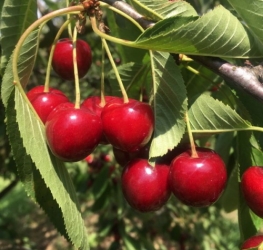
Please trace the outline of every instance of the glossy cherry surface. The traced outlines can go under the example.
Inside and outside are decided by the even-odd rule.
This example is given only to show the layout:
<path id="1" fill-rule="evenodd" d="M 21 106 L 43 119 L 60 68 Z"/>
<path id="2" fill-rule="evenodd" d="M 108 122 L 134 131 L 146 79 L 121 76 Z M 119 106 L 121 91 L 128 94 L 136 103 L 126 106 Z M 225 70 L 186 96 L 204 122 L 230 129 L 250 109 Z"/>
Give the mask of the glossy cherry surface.
<path id="1" fill-rule="evenodd" d="M 101 136 L 102 131 L 102 127 L 101 122 L 98 116 L 89 110 L 84 108 L 76 109 L 72 103 L 63 103 L 55 108 L 50 114 L 45 125 L 46 129 L 46 135 L 48 144 L 53 154 L 64 161 L 76 161 L 81 160 L 88 156 L 95 148 L 98 144 Z"/>
<path id="2" fill-rule="evenodd" d="M 169 183 L 171 190 L 176 197 L 185 204 L 187 205 L 199 207 L 208 206 L 212 204 L 217 201 L 224 189 L 227 181 L 227 173 L 224 162 L 218 154 L 212 150 L 205 148 L 197 148 L 198 159 L 191 156 L 191 151 L 190 149 L 182 153 L 173 160 L 170 167 L 169 179 Z"/>
<path id="3" fill-rule="evenodd" d="M 243 194 L 245 200 L 247 204 L 254 213 L 260 217 L 263 218 L 263 167 L 261 166 L 250 166 L 243 174 L 241 180 L 241 190 Z"/>
<path id="4" fill-rule="evenodd" d="M 140 102 L 136 100 L 130 99 L 129 102 L 125 103 L 121 100 L 120 102 L 110 102 L 106 104 L 101 114 L 101 116 L 103 127 L 103 131 L 108 141 L 115 147 L 125 151 L 132 152 L 136 151 L 144 146 L 148 143 L 151 138 L 154 126 L 154 117 L 153 112 L 151 106 L 145 103 Z"/>
<path id="5" fill-rule="evenodd" d="M 31 90 L 27 92 L 27 96 L 43 123 L 45 123 L 48 116 L 53 109 L 60 104 L 69 101 L 65 94 L 59 90 L 50 87 L 48 92 L 44 92 L 44 87 L 45 86 L 41 85 L 31 89 Z"/>
<path id="6" fill-rule="evenodd" d="M 101 106 L 101 98 L 98 96 L 92 96 L 87 98 L 82 102 L 81 107 L 83 107 L 87 108 L 97 114 L 100 118 L 101 120 L 101 113 L 104 107 L 105 106 Z M 122 100 L 120 97 L 110 96 L 105 96 L 105 102 L 107 103 Z M 102 134 L 102 136 L 100 140 L 100 144 L 107 144 L 109 143 L 106 138 L 104 134 Z"/>
<path id="7" fill-rule="evenodd" d="M 82 102 L 81 107 L 84 107 L 89 109 L 95 113 L 99 116 L 101 116 L 101 113 L 104 107 L 100 105 L 101 101 L 101 98 L 98 96 L 92 96 L 87 98 Z M 122 100 L 122 98 L 113 96 L 105 96 L 105 104 L 109 103 L 111 101 L 118 100 Z"/>
<path id="8" fill-rule="evenodd" d="M 241 250 L 250 249 L 250 248 L 254 248 L 258 247 L 262 242 L 263 244 L 263 235 L 257 235 L 253 236 L 249 238 L 245 241 L 243 243 L 241 247 Z"/>
<path id="9" fill-rule="evenodd" d="M 55 72 L 62 78 L 66 80 L 74 80 L 73 54 L 73 41 L 67 38 L 65 38 L 58 41 L 55 47 L 54 54 L 52 60 L 52 66 Z M 76 49 L 77 65 L 79 78 L 83 78 L 88 71 L 91 65 L 92 61 L 92 54 L 91 49 L 88 43 L 80 39 L 76 41 Z"/>
<path id="10" fill-rule="evenodd" d="M 166 203 L 169 198 L 171 193 L 169 187 L 168 182 L 169 166 L 157 164 L 153 167 L 149 164 L 147 159 L 141 159 L 137 158 L 129 162 L 123 170 L 121 180 L 122 190 L 125 198 L 132 208 L 142 212 L 146 212 L 155 211 L 159 209 Z"/>

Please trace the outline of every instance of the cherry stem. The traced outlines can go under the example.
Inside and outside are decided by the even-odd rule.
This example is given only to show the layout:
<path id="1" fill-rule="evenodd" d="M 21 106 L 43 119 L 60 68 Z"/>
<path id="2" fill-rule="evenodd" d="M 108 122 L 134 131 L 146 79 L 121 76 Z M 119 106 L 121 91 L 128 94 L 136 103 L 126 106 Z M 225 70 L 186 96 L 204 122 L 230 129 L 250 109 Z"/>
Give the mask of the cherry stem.
<path id="1" fill-rule="evenodd" d="M 76 45 L 77 39 L 77 29 L 75 26 L 73 33 L 73 66 L 74 70 L 75 86 L 75 108 L 78 109 L 80 108 L 80 93 L 79 78 L 78 74 L 77 59 L 77 54 L 76 49 L 77 43 Z"/>
<path id="2" fill-rule="evenodd" d="M 45 82 L 44 87 L 44 92 L 49 92 L 50 75 L 51 70 L 52 60 L 56 44 L 63 31 L 66 27 L 70 21 L 71 20 L 68 20 L 64 22 L 64 23 L 60 28 L 57 33 L 55 38 L 52 44 L 48 61 L 46 72 Z"/>
<path id="3" fill-rule="evenodd" d="M 68 33 L 70 38 L 72 39 L 72 30 L 71 25 L 69 22 L 67 28 L 68 26 Z M 66 6 L 69 7 L 69 0 L 66 0 Z M 68 21 L 70 19 L 70 15 L 68 12 L 67 17 Z"/>
<path id="4" fill-rule="evenodd" d="M 212 80 L 207 77 L 199 71 L 188 65 L 189 66 L 184 66 L 185 68 L 194 74 L 195 74 L 203 78 L 213 84 L 215 84 Z"/>
<path id="5" fill-rule="evenodd" d="M 97 28 L 97 25 L 96 18 L 91 16 L 90 19 L 92 28 L 94 32 L 95 33 L 102 38 L 103 38 L 112 42 L 127 46 L 137 48 L 136 43 L 122 39 L 111 36 L 104 33 Z"/>
<path id="6" fill-rule="evenodd" d="M 49 13 L 43 16 L 30 25 L 21 36 L 15 47 L 12 65 L 13 69 L 14 79 L 14 84 L 23 90 L 23 89 L 20 82 L 17 65 L 18 67 L 18 60 L 21 48 L 25 40 L 30 34 L 33 31 L 39 27 L 43 27 L 45 23 L 55 17 L 69 13 L 77 13 L 84 10 L 83 6 L 79 5 L 77 6 L 73 6 L 66 8 L 60 9 Z"/>
<path id="7" fill-rule="evenodd" d="M 191 157 L 194 158 L 198 158 L 198 155 L 196 149 L 194 140 L 191 128 L 189 119 L 188 112 L 186 112 L 185 115 L 186 122 L 188 135 L 189 137 L 191 149 Z"/>
<path id="8" fill-rule="evenodd" d="M 109 59 L 113 68 L 117 80 L 123 96 L 123 99 L 124 103 L 128 103 L 129 101 L 128 96 L 125 89 L 120 76 L 117 68 L 110 51 L 107 43 L 105 39 L 103 38 L 101 38 L 103 44 Z"/>
<path id="9" fill-rule="evenodd" d="M 139 30 L 143 32 L 144 30 L 142 26 L 133 18 L 129 15 L 128 15 L 122 11 L 106 3 L 102 2 L 100 2 L 100 6 L 102 7 L 106 7 L 111 10 L 121 15 L 127 19 L 136 26 Z"/>
<path id="10" fill-rule="evenodd" d="M 102 107 L 104 107 L 106 103 L 105 98 L 105 84 L 104 82 L 105 78 L 104 80 L 105 74 L 104 70 L 105 62 L 105 50 L 103 42 L 102 44 L 102 56 L 101 71 L 101 101 L 99 105 Z"/>

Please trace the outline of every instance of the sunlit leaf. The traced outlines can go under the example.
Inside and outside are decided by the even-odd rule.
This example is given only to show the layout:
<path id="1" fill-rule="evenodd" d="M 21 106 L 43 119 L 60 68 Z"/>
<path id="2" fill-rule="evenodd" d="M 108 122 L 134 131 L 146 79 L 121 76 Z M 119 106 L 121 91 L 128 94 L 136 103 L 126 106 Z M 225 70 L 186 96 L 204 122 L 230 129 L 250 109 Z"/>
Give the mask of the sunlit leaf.
<path id="1" fill-rule="evenodd" d="M 56 202 L 60 209 L 64 220 L 65 228 L 69 238 L 75 246 L 81 249 L 89 249 L 87 233 L 81 214 L 74 187 L 70 177 L 63 163 L 53 156 L 50 152 L 46 143 L 44 126 L 36 115 L 34 111 L 26 100 L 25 100 L 23 92 L 19 92 L 19 88 L 15 88 L 15 106 L 19 131 L 20 131 L 26 153 L 31 156 L 32 160 L 44 181 L 48 189 L 49 189 L 54 200 L 49 200 L 49 202 Z M 32 179 L 32 185 L 35 185 L 34 181 Z M 22 165 L 17 167 L 23 167 Z"/>
<path id="2" fill-rule="evenodd" d="M 148 29 L 131 45 L 140 48 L 186 54 L 195 55 L 214 56 L 236 58 L 259 57 L 263 57 L 263 49 L 254 38 L 253 36 L 234 15 L 222 6 L 218 6 L 214 10 L 210 11 L 198 19 L 195 17 L 171 17 L 157 23 L 152 27 Z"/>
<path id="3" fill-rule="evenodd" d="M 153 139 L 150 150 L 150 157 L 156 157 L 164 155 L 169 149 L 173 149 L 180 141 L 185 131 L 185 125 L 184 116 L 187 106 L 187 102 L 185 86 L 179 69 L 174 60 L 168 53 L 154 52 L 152 54 L 152 65 L 154 89 L 154 98 L 155 126 Z"/>
<path id="4" fill-rule="evenodd" d="M 157 0 L 131 0 L 130 2 L 139 13 L 145 16 L 149 19 L 151 19 L 155 21 L 158 21 L 169 17 L 176 16 L 197 16 L 197 14 L 195 10 L 190 4 L 185 1 L 177 1 Z"/>
<path id="5" fill-rule="evenodd" d="M 10 143 L 12 147 L 13 152 L 16 164 L 17 164 L 17 169 L 20 180 L 22 182 L 27 194 L 35 201 L 40 205 L 50 218 L 57 229 L 65 238 L 68 238 L 67 234 L 65 230 L 64 221 L 61 211 L 57 203 L 53 198 L 50 191 L 47 187 L 44 181 L 36 167 L 32 161 L 31 157 L 27 154 L 23 144 L 16 120 L 16 111 L 14 107 L 14 99 L 10 98 L 8 103 L 7 110 L 7 114 L 8 118 L 7 123 L 7 129 L 9 136 Z"/>
<path id="6" fill-rule="evenodd" d="M 251 126 L 248 121 L 244 120 L 239 116 L 237 112 L 230 107 L 206 94 L 203 94 L 198 97 L 191 106 L 188 113 L 190 120 L 190 124 L 193 132 L 212 131 L 217 132 L 232 131 L 240 129 L 245 129 Z"/>
<path id="7" fill-rule="evenodd" d="M 261 0 L 253 0 L 249 1 L 243 0 L 228 0 L 228 1 L 242 18 L 248 26 L 253 32 L 254 35 L 259 38 L 262 44 L 263 42 L 263 1 Z"/>
<path id="8" fill-rule="evenodd" d="M 20 52 L 20 56 L 18 60 L 17 69 L 21 84 L 24 86 L 27 84 L 32 71 L 34 65 L 37 48 L 37 41 L 39 34 L 39 30 L 35 30 L 37 31 L 32 32 L 26 39 L 22 47 Z M 12 56 L 7 65 L 3 78 L 1 94 L 4 105 L 6 106 L 10 95 L 15 85 L 14 82 L 14 74 L 12 65 L 13 61 L 13 56 Z"/>
<path id="9" fill-rule="evenodd" d="M 19 38 L 26 28 L 34 22 L 37 18 L 37 2 L 34 0 L 22 0 L 18 1 L 12 0 L 5 0 L 2 10 L 0 24 L 0 32 L 1 34 L 0 39 L 2 52 L 1 59 L 1 69 L 2 73 L 5 68 L 15 46 Z"/>

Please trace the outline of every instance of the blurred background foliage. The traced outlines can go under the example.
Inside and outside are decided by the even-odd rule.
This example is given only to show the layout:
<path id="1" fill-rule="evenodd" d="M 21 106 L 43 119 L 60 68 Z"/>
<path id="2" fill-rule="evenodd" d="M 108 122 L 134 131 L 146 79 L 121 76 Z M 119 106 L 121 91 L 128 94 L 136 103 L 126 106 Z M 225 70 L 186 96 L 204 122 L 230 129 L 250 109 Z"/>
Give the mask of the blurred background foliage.
<path id="1" fill-rule="evenodd" d="M 239 244 L 239 234 L 235 204 L 222 208 L 221 203 L 224 196 L 214 205 L 208 208 L 193 208 L 183 205 L 173 197 L 162 209 L 154 213 L 142 214 L 131 209 L 122 196 L 120 185 L 120 178 L 122 167 L 115 161 L 111 146 L 104 145 L 97 148 L 95 152 L 84 160 L 76 163 L 67 163 L 68 170 L 71 175 L 77 191 L 81 205 L 83 216 L 89 232 L 91 249 L 102 250 L 106 249 L 149 250 L 183 250 L 187 249 L 196 250 L 217 250 L 238 249 Z M 59 235 L 40 208 L 27 197 L 22 186 L 17 179 L 15 165 L 5 131 L 4 109 L 1 103 L 0 110 L 0 206 L 0 249 L 73 249 L 70 245 Z M 89 72 L 80 82 L 82 99 L 92 95 L 100 95 L 101 47 L 100 38 L 93 33 L 88 22 L 84 33 L 78 37 L 90 43 L 93 53 L 93 64 Z M 35 66 L 27 89 L 44 83 L 49 50 L 55 36 L 62 22 L 62 18 L 58 18 L 47 23 L 41 38 Z M 212 91 L 214 95 L 218 94 L 217 90 L 222 87 L 222 79 L 198 65 L 189 65 L 201 71 L 205 77 L 190 74 L 188 65 L 182 65 L 182 73 L 188 87 L 188 92 L 203 91 Z M 216 148 L 228 164 L 230 170 L 234 169 L 233 157 L 230 153 L 234 134 L 226 136 L 222 135 L 203 138 L 197 141 L 197 145 Z M 147 56 L 147 52 L 141 51 L 135 55 L 131 55 L 120 46 L 109 43 L 112 54 L 117 65 L 133 61 L 140 62 Z M 74 82 L 62 80 L 52 71 L 50 81 L 50 85 L 64 91 L 73 102 L 74 99 Z M 219 1 L 209 0 L 190 0 L 189 3 L 193 5 L 200 15 L 210 10 L 220 3 L 230 8 L 226 0 Z M 64 6 L 64 1 L 56 1 L 46 0 L 38 2 L 40 16 Z M 120 95 L 110 75 L 106 79 L 106 94 Z M 128 96 L 139 97 L 141 93 L 139 88 L 132 88 Z M 105 72 L 110 72 L 111 68 L 110 63 L 106 59 Z M 149 93 L 146 85 L 143 94 L 147 100 Z M 127 33 L 124 23 L 119 32 Z M 108 21 L 114 18 L 111 13 L 107 13 Z M 67 30 L 61 36 L 68 37 Z M 221 146 L 229 141 L 227 148 Z M 197 84 L 190 84 L 198 82 L 198 90 L 194 88 Z M 135 32 L 129 39 L 136 38 Z M 226 89 L 219 93 L 228 93 Z"/>

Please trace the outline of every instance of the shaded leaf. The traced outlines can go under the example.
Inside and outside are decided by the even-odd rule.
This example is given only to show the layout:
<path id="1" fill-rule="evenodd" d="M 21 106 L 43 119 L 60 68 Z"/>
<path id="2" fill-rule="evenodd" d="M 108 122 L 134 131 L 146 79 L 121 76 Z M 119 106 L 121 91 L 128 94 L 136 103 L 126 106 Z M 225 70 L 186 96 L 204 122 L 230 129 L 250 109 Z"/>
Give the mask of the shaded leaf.
<path id="1" fill-rule="evenodd" d="M 34 65 L 36 55 L 37 47 L 37 41 L 39 34 L 39 30 L 35 30 L 37 31 L 32 32 L 26 39 L 20 51 L 20 55 L 18 60 L 17 69 L 21 84 L 25 87 L 28 82 L 30 76 Z M 11 58 L 8 62 L 3 79 L 1 93 L 3 102 L 6 107 L 7 103 L 7 102 L 12 91 L 15 85 L 14 84 L 14 76 L 12 64 L 13 62 L 13 54 Z"/>
<path id="2" fill-rule="evenodd" d="M 103 193 L 107 188 L 109 184 L 109 168 L 107 167 L 103 167 L 94 181 L 94 182 L 90 191 L 91 192 L 94 199 L 95 200 L 97 200 Z"/>
<path id="3" fill-rule="evenodd" d="M 238 58 L 259 57 L 263 57 L 263 49 L 249 32 L 235 16 L 222 6 L 218 6 L 214 10 L 207 13 L 200 18 L 192 17 L 171 17 L 157 23 L 152 27 L 147 29 L 136 41 L 131 43 L 132 46 L 139 48 L 194 55 L 215 56 L 230 58 Z"/>
<path id="4" fill-rule="evenodd" d="M 187 102 L 185 86 L 178 67 L 171 56 L 167 53 L 157 52 L 152 52 L 152 64 L 154 91 L 154 97 L 153 106 L 154 104 L 155 127 L 152 144 L 150 150 L 150 158 L 161 156 L 168 152 L 169 149 L 173 149 L 180 141 L 185 131 L 185 126 L 184 115 L 187 108 Z"/>
<path id="5" fill-rule="evenodd" d="M 107 10 L 107 20 L 110 25 L 111 33 L 112 36 L 118 37 L 122 37 L 123 39 L 130 40 L 135 40 L 141 33 L 141 32 L 135 25 L 131 24 L 131 22 L 122 16 L 111 11 L 112 10 Z M 141 63 L 142 60 L 146 53 L 148 53 L 146 50 L 136 49 L 118 44 L 114 44 L 114 48 L 115 46 L 117 51 L 121 59 L 122 63 L 126 63 L 133 62 Z"/>
<path id="6" fill-rule="evenodd" d="M 18 1 L 12 0 L 5 0 L 2 10 L 0 24 L 0 31 L 1 35 L 0 38 L 2 50 L 1 61 L 1 69 L 2 73 L 5 68 L 15 46 L 18 40 L 21 35 L 26 29 L 29 26 L 37 19 L 37 2 L 34 0 L 22 0 Z"/>
<path id="7" fill-rule="evenodd" d="M 155 21 L 158 21 L 169 17 L 176 16 L 197 16 L 197 14 L 194 8 L 188 3 L 184 1 L 178 1 L 156 0 L 131 0 L 130 2 L 138 12 L 149 19 L 151 19 Z"/>
<path id="8" fill-rule="evenodd" d="M 259 150 L 259 146 L 255 140 L 253 133 L 245 131 L 243 132 L 238 132 L 238 136 L 236 152 L 237 157 L 236 158 L 239 168 L 239 182 L 244 172 L 249 166 L 256 165 L 263 165 L 263 151 Z M 239 217 L 238 215 L 239 220 L 239 224 L 241 237 L 241 241 L 242 241 L 256 234 L 262 225 L 262 219 L 255 215 L 249 208 L 246 203 L 242 194 L 240 192 L 239 199 Z"/>
<path id="9" fill-rule="evenodd" d="M 126 90 L 130 98 L 133 98 L 138 99 L 138 98 L 140 94 L 142 86 L 143 88 L 147 83 L 147 76 L 150 70 L 150 65 L 148 64 L 139 64 L 131 62 L 130 63 L 124 64 L 118 67 L 118 71 L 119 73 Z M 108 78 L 110 82 L 112 89 L 112 93 L 113 95 L 122 96 L 119 85 L 114 72 L 115 71 L 111 70 L 108 75 Z"/>
<path id="10" fill-rule="evenodd" d="M 219 201 L 222 205 L 223 209 L 228 213 L 233 211 L 238 208 L 239 200 L 239 191 L 238 172 L 238 167 L 236 166 L 228 177 L 227 187 L 226 188 L 222 195 L 222 196 Z"/>
<path id="11" fill-rule="evenodd" d="M 263 1 L 261 0 L 253 0 L 249 1 L 243 0 L 228 0 L 229 2 L 245 22 L 252 31 L 255 36 L 259 38 L 260 42 L 263 43 Z"/>

